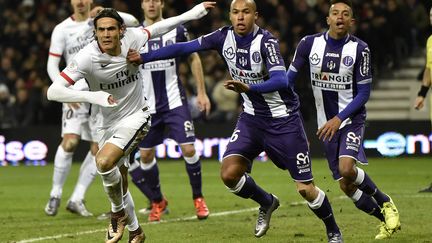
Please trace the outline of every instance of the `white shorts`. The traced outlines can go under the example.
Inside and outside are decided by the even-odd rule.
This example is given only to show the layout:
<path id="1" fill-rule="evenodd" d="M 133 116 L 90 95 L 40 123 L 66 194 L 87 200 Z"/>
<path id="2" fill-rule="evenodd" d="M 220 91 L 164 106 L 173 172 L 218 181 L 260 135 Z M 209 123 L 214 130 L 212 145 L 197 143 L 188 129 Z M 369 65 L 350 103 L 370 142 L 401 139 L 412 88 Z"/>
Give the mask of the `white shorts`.
<path id="1" fill-rule="evenodd" d="M 127 162 L 125 165 L 128 167 L 129 158 L 129 154 L 136 148 L 138 144 L 145 136 L 148 132 L 150 128 L 151 122 L 151 116 L 147 106 L 144 108 L 129 116 L 120 120 L 116 125 L 107 129 L 103 130 L 103 134 L 102 138 L 99 142 L 99 148 L 101 148 L 107 143 L 113 144 L 118 147 L 124 151 L 124 155 L 117 164 L 117 167 L 124 163 Z"/>
<path id="2" fill-rule="evenodd" d="M 63 103 L 62 126 L 62 138 L 66 134 L 75 134 L 80 136 L 82 140 L 91 141 L 96 141 L 92 139 L 89 124 L 89 104 L 81 104 L 80 108 L 76 109 L 69 108 L 68 103 Z"/>

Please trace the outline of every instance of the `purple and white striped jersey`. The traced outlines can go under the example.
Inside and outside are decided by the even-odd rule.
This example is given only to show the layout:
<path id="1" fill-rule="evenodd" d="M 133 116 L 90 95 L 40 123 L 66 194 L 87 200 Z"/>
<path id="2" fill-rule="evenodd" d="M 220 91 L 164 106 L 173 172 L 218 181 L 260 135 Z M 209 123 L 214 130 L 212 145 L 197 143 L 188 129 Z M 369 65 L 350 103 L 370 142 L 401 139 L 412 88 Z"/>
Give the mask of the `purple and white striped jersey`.
<path id="1" fill-rule="evenodd" d="M 269 32 L 255 25 L 253 33 L 245 37 L 241 37 L 235 34 L 232 26 L 227 26 L 213 32 L 198 39 L 203 49 L 212 49 L 217 50 L 225 62 L 229 70 L 232 79 L 240 81 L 247 84 L 257 84 L 262 83 L 269 79 L 269 72 L 274 71 L 286 71 L 285 65 L 280 53 L 278 40 Z M 246 113 L 257 116 L 275 118 L 288 116 L 289 114 L 297 111 L 299 106 L 298 97 L 291 88 L 285 88 L 274 92 L 264 93 L 251 92 L 241 93 L 243 101 L 243 109 Z"/>
<path id="2" fill-rule="evenodd" d="M 329 39 L 328 32 L 316 34 L 304 37 L 300 42 L 297 48 L 296 53 L 290 67 L 291 71 L 297 72 L 305 65 L 309 65 L 310 78 L 316 105 L 318 127 L 322 127 L 325 123 L 347 107 L 357 94 L 357 89 L 359 84 L 366 84 L 372 82 L 372 78 L 370 60 L 370 51 L 366 43 L 354 36 L 350 35 L 341 40 Z M 343 121 L 340 128 L 354 121 L 364 122 L 366 117 L 366 110 L 364 104 L 359 110 Z"/>
<path id="3" fill-rule="evenodd" d="M 178 75 L 178 58 L 169 59 L 156 61 L 146 63 L 140 66 L 140 70 L 143 82 L 144 95 L 147 99 L 151 114 L 168 111 L 187 103 L 184 88 Z M 186 28 L 182 26 L 176 28 L 160 37 L 154 38 L 150 40 L 140 50 L 141 53 L 149 53 L 164 47 L 175 43 L 188 41 L 188 34 Z M 142 26 L 146 26 L 144 22 Z"/>

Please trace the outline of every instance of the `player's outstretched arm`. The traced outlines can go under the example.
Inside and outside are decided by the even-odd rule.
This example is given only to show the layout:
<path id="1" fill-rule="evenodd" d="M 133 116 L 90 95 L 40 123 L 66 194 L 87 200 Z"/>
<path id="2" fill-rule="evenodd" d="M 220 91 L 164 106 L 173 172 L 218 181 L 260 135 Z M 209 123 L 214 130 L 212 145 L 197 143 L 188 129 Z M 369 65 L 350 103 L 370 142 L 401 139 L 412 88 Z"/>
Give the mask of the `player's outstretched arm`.
<path id="1" fill-rule="evenodd" d="M 47 96 L 48 100 L 62 102 L 86 102 L 99 105 L 105 107 L 113 107 L 117 105 L 111 94 L 103 91 L 91 92 L 93 91 L 80 91 L 67 88 L 71 85 L 63 78 L 59 75 L 55 80 L 49 87 L 47 92 Z"/>
<path id="2" fill-rule="evenodd" d="M 197 5 L 190 10 L 178 16 L 173 17 L 160 21 L 145 28 L 150 34 L 150 38 L 158 37 L 184 23 L 192 20 L 196 20 L 201 18 L 207 14 L 208 10 L 215 7 L 216 2 L 204 2 Z"/>

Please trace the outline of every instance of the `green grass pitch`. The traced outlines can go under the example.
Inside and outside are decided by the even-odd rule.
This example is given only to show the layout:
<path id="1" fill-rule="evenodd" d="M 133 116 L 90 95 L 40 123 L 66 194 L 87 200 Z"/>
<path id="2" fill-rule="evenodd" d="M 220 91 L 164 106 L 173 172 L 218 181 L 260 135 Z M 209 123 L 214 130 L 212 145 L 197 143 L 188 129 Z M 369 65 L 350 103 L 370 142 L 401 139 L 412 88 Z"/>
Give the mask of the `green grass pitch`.
<path id="1" fill-rule="evenodd" d="M 257 212 L 257 205 L 251 200 L 244 200 L 229 193 L 219 178 L 220 165 L 217 161 L 207 160 L 202 162 L 203 174 L 203 191 L 211 213 L 207 220 L 200 221 L 195 219 L 191 191 L 183 161 L 159 161 L 162 189 L 169 202 L 170 214 L 163 216 L 164 222 L 149 224 L 146 217 L 139 215 L 139 220 L 147 236 L 147 242 L 326 242 L 324 226 L 302 202 L 302 198 L 296 193 L 294 184 L 286 171 L 279 170 L 271 163 L 255 162 L 252 175 L 259 185 L 280 198 L 281 206 L 273 215 L 270 229 L 264 237 L 256 239 L 253 234 Z M 47 217 L 43 210 L 49 196 L 53 167 L 51 163 L 44 167 L 0 167 L 0 242 L 103 242 L 108 221 L 98 221 L 96 217 L 84 218 L 71 214 L 65 210 L 66 202 L 71 194 L 76 180 L 80 164 L 75 162 L 64 188 L 61 206 L 56 217 Z M 402 230 L 385 242 L 432 242 L 432 193 L 418 193 L 418 190 L 432 182 L 432 160 L 427 158 L 370 159 L 370 165 L 363 167 L 381 190 L 391 195 L 401 214 Z M 325 160 L 313 159 L 313 172 L 316 184 L 325 191 L 332 204 L 333 210 L 346 242 L 374 242 L 374 237 L 377 232 L 378 220 L 356 209 L 351 200 L 343 196 L 336 183 L 332 179 Z M 87 193 L 86 199 L 88 209 L 96 215 L 109 211 L 110 205 L 101 185 L 99 175 Z M 134 199 L 137 210 L 144 207 L 148 204 L 144 197 L 133 184 L 128 183 Z M 121 242 L 127 242 L 128 233 L 126 232 Z"/>

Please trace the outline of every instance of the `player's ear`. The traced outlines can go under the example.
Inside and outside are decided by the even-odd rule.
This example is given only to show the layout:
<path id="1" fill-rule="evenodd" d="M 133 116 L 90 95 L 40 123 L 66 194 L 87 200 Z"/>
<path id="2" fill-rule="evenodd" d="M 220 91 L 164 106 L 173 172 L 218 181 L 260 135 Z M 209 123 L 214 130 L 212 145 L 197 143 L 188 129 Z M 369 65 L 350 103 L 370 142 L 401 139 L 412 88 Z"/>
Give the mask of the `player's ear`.
<path id="1" fill-rule="evenodd" d="M 123 23 L 120 27 L 120 38 L 123 38 L 124 36 L 125 31 L 126 33 L 126 25 L 124 24 Z"/>
<path id="2" fill-rule="evenodd" d="M 329 17 L 326 17 L 326 21 L 327 25 L 330 25 L 330 22 Z"/>

